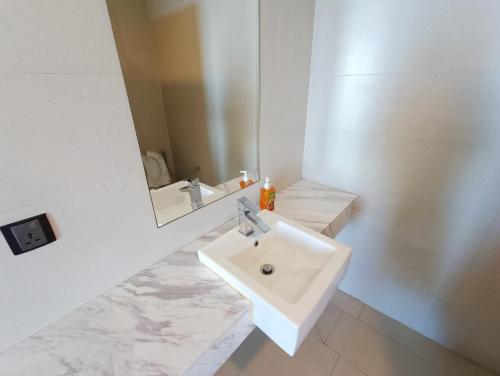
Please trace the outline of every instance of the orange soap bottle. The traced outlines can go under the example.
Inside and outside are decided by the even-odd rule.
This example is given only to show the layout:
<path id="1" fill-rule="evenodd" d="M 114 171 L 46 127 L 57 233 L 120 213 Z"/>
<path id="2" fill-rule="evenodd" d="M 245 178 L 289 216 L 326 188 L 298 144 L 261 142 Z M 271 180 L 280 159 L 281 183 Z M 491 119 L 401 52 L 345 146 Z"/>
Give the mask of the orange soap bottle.
<path id="1" fill-rule="evenodd" d="M 260 189 L 260 209 L 266 209 L 271 211 L 274 210 L 274 204 L 276 193 L 276 192 L 275 188 L 270 184 L 270 180 L 267 176 L 265 182 L 264 186 Z"/>
<path id="2" fill-rule="evenodd" d="M 253 184 L 253 182 L 252 180 L 248 178 L 247 171 L 240 171 L 240 173 L 244 174 L 242 178 L 239 183 L 241 188 L 245 188 Z"/>

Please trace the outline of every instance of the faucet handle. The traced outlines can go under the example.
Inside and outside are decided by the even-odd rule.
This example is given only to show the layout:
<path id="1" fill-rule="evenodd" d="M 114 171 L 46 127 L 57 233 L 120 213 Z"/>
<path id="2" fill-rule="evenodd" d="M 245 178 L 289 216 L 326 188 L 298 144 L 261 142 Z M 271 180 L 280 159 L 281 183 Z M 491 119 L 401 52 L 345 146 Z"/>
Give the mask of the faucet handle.
<path id="1" fill-rule="evenodd" d="M 200 166 L 196 166 L 192 168 L 187 170 L 185 173 L 186 177 L 187 178 L 183 180 L 187 180 L 191 179 L 191 180 L 199 178 L 201 169 Z"/>
<path id="2" fill-rule="evenodd" d="M 247 210 L 255 214 L 259 212 L 259 208 L 245 196 L 243 196 L 237 199 L 238 210 L 243 211 Z"/>

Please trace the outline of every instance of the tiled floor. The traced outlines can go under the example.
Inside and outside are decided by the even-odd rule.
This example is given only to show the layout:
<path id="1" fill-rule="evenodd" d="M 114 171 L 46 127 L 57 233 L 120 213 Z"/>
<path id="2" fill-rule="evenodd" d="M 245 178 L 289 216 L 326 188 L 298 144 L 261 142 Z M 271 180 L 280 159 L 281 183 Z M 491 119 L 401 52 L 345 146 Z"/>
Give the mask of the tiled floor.
<path id="1" fill-rule="evenodd" d="M 339 291 L 303 344 L 292 359 L 256 328 L 218 372 L 216 376 L 396 376 L 494 376 L 494 374 L 482 369 L 466 359 L 426 338 L 346 294 Z"/>

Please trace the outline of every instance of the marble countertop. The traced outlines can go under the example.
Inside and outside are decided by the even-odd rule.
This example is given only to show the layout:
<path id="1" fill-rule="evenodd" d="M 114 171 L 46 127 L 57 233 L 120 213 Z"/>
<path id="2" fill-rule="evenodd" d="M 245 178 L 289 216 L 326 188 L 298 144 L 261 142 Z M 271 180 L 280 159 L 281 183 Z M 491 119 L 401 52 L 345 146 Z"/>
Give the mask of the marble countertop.
<path id="1" fill-rule="evenodd" d="M 287 218 L 297 222 L 316 231 L 320 232 L 332 238 L 336 236 L 354 214 L 356 207 L 355 205 L 357 197 L 355 194 L 344 191 L 328 186 L 305 180 L 300 180 L 293 184 L 277 194 L 276 205 L 275 212 Z"/>
<path id="2" fill-rule="evenodd" d="M 198 261 L 196 251 L 234 227 L 235 223 L 230 221 L 111 289 L 23 341 L 0 354 L 0 374 L 5 376 L 66 375 L 138 375 L 142 376 L 169 375 L 207 375 L 216 371 L 254 328 L 251 316 L 251 303 Z M 350 217 L 355 195 L 315 183 L 301 180 L 277 194 L 276 212 L 333 237 Z"/>

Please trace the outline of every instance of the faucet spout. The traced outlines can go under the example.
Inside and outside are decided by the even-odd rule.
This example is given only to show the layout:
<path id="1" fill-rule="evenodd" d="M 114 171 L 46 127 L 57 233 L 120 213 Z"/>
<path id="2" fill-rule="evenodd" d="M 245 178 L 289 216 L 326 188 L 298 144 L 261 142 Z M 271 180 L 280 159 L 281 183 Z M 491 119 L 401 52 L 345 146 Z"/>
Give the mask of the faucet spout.
<path id="1" fill-rule="evenodd" d="M 197 209 L 203 206 L 204 204 L 202 200 L 201 189 L 198 178 L 195 179 L 188 179 L 185 181 L 189 184 L 188 185 L 179 189 L 179 191 L 183 192 L 187 192 L 190 196 L 191 206 L 193 210 Z"/>
<path id="2" fill-rule="evenodd" d="M 245 213 L 245 214 L 249 221 L 259 228 L 261 232 L 265 233 L 271 230 L 270 226 L 257 216 L 254 212 L 250 212 Z"/>
<path id="3" fill-rule="evenodd" d="M 244 235 L 247 236 L 254 232 L 255 228 L 259 228 L 260 232 L 265 233 L 272 229 L 271 227 L 260 218 L 257 215 L 259 210 L 257 206 L 250 201 L 245 195 L 237 200 L 238 212 L 239 228 L 239 232 Z"/>

